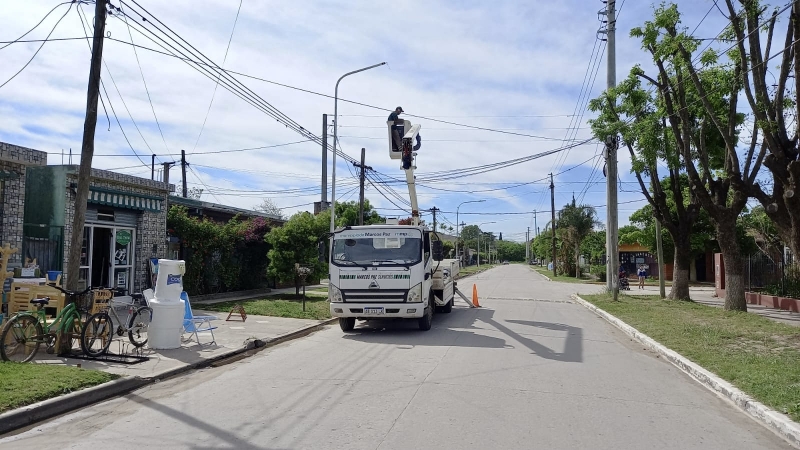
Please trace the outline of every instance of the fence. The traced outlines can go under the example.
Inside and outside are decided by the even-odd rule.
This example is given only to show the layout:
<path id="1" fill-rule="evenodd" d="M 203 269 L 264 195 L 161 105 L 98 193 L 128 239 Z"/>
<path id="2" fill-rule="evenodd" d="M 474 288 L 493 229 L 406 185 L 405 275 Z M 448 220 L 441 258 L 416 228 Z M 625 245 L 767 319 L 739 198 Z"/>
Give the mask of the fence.
<path id="1" fill-rule="evenodd" d="M 50 270 L 63 271 L 63 253 L 64 227 L 60 226 L 52 226 L 41 224 L 23 224 L 22 262 L 35 259 L 43 275 Z"/>
<path id="2" fill-rule="evenodd" d="M 791 253 L 776 252 L 769 254 L 761 252 L 748 256 L 745 262 L 745 278 L 748 292 L 760 292 L 780 296 L 800 299 L 800 267 L 794 263 Z"/>

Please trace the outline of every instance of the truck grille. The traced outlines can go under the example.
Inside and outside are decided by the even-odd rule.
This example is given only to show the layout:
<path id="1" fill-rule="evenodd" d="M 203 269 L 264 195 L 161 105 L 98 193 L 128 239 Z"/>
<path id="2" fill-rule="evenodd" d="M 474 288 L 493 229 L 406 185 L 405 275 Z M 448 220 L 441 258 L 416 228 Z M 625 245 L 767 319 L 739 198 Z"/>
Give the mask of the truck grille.
<path id="1" fill-rule="evenodd" d="M 344 302 L 350 303 L 393 302 L 405 302 L 408 290 L 344 290 L 342 291 Z"/>

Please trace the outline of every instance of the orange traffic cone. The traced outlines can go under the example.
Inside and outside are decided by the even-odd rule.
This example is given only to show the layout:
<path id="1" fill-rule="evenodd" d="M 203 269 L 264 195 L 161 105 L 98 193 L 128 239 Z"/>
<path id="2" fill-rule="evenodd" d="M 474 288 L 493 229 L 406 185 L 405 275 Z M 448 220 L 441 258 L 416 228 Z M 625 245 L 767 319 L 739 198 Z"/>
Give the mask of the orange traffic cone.
<path id="1" fill-rule="evenodd" d="M 481 307 L 481 305 L 479 303 L 478 296 L 477 287 L 474 283 L 473 285 L 473 289 L 472 302 L 475 306 L 476 307 Z"/>

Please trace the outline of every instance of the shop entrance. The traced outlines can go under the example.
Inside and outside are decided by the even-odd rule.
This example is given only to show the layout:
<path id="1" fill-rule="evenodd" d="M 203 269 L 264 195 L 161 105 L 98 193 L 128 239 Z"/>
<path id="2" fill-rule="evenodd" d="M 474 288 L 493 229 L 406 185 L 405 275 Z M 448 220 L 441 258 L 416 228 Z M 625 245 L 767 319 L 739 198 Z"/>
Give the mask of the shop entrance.
<path id="1" fill-rule="evenodd" d="M 80 280 L 81 287 L 106 287 L 114 289 L 122 289 L 129 292 L 132 287 L 134 252 L 135 244 L 134 240 L 135 234 L 134 228 L 90 224 L 86 224 L 84 228 L 84 235 L 81 261 Z"/>

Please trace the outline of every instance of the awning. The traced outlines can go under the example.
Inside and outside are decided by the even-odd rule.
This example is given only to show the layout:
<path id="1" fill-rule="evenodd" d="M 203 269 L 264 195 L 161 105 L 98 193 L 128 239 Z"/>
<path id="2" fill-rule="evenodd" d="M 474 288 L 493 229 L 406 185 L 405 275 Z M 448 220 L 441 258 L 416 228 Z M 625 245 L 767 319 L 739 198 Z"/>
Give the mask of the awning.
<path id="1" fill-rule="evenodd" d="M 163 210 L 164 199 L 157 197 L 102 188 L 90 187 L 90 191 L 88 201 L 90 203 L 105 205 L 122 208 L 159 212 Z"/>

